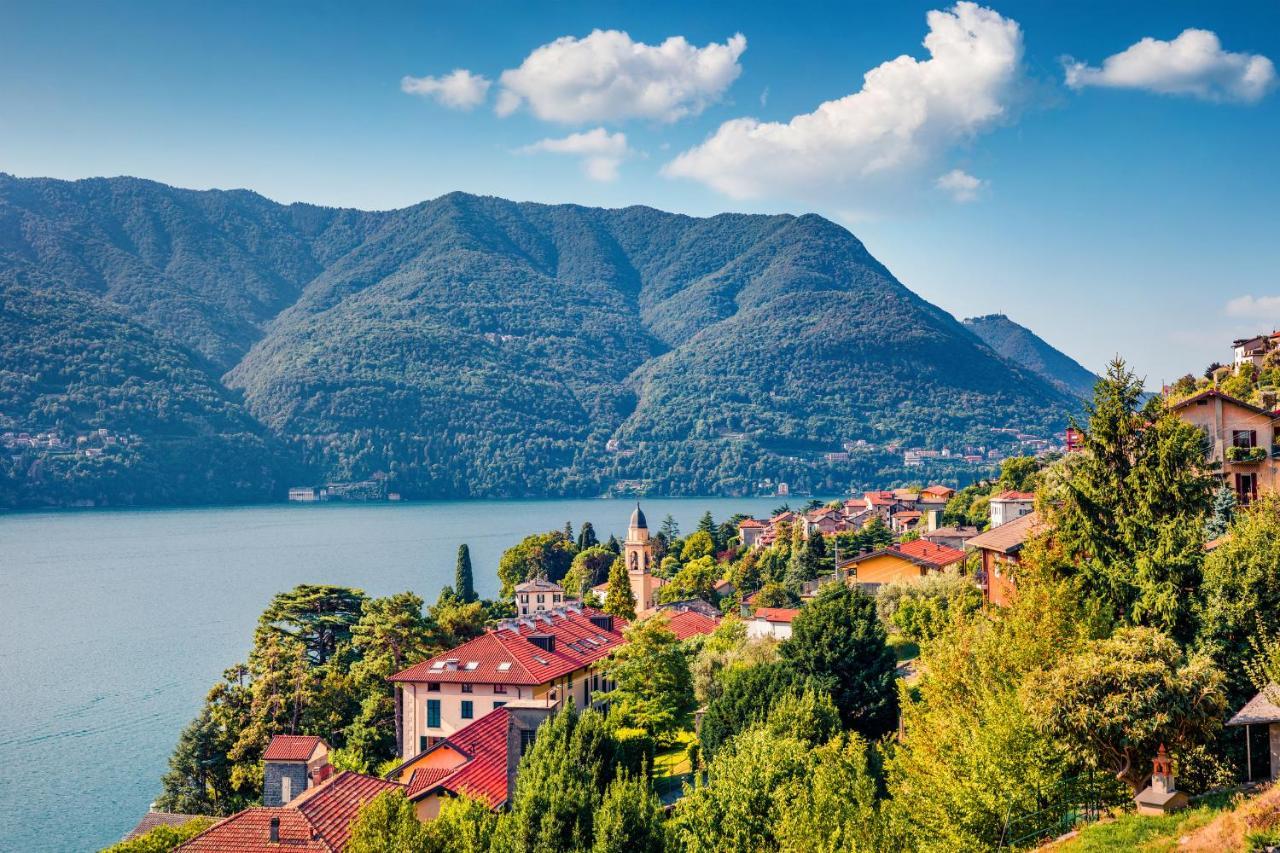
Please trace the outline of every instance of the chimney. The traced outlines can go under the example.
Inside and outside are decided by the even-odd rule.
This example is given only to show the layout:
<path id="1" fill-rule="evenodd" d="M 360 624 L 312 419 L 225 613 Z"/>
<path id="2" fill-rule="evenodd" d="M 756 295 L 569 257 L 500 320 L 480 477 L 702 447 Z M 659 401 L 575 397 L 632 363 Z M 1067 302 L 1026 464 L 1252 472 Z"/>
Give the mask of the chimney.
<path id="1" fill-rule="evenodd" d="M 274 816 L 270 819 L 269 830 L 269 843 L 278 844 L 280 840 L 279 832 L 280 824 L 280 817 Z"/>
<path id="2" fill-rule="evenodd" d="M 605 614 L 594 614 L 589 617 L 590 622 L 597 627 L 606 632 L 611 632 L 614 630 L 613 625 L 613 616 Z"/>
<path id="3" fill-rule="evenodd" d="M 530 634 L 527 638 L 530 642 L 538 646 L 549 653 L 555 653 L 555 636 L 550 634 L 540 633 L 538 634 Z"/>

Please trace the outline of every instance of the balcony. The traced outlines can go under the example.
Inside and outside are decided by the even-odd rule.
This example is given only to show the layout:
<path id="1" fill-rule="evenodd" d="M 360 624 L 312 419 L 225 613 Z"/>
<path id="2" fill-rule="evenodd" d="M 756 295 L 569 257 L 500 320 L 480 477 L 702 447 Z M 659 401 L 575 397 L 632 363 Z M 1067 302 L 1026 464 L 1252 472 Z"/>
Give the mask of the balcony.
<path id="1" fill-rule="evenodd" d="M 1267 449 L 1262 447 L 1250 447 L 1230 446 L 1225 449 L 1225 457 L 1228 462 L 1243 464 L 1255 464 L 1265 461 L 1269 455 Z"/>

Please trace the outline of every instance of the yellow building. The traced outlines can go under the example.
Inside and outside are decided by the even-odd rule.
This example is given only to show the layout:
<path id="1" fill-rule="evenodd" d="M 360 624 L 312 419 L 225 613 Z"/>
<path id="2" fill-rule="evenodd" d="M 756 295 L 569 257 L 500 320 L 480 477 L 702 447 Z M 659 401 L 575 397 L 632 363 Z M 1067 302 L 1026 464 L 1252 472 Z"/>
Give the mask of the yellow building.
<path id="1" fill-rule="evenodd" d="M 966 555 L 963 551 L 922 539 L 904 543 L 898 543 L 880 550 L 857 556 L 841 563 L 841 568 L 847 572 L 851 583 L 856 583 L 868 591 L 873 591 L 882 585 L 892 583 L 911 583 L 918 582 L 931 573 L 940 573 L 946 569 L 963 563 Z"/>

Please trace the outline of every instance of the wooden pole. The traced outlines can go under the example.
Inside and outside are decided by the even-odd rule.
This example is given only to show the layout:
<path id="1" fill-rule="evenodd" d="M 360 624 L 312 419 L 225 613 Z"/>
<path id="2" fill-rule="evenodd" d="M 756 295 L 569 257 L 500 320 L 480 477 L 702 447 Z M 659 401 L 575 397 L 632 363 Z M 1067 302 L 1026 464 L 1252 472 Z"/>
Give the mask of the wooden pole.
<path id="1" fill-rule="evenodd" d="M 1246 734 L 1246 750 L 1247 772 L 1247 781 L 1252 782 L 1251 740 L 1250 733 L 1250 725 L 1246 724 L 1245 728 Z"/>

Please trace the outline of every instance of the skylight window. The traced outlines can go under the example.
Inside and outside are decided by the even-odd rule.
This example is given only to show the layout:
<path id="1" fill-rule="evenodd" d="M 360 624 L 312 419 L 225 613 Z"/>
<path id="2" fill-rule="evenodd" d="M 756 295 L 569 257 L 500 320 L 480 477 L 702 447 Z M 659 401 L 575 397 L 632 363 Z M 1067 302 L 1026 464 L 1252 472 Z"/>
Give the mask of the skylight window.
<path id="1" fill-rule="evenodd" d="M 431 670 L 436 671 L 443 670 L 446 664 L 442 661 L 435 661 L 431 666 Z"/>
<path id="2" fill-rule="evenodd" d="M 468 661 L 465 666 L 465 669 L 469 671 L 475 670 L 479 665 L 477 661 Z"/>
<path id="3" fill-rule="evenodd" d="M 497 669 L 500 672 L 505 672 L 510 670 L 511 666 L 511 662 L 504 661 L 498 664 Z"/>
<path id="4" fill-rule="evenodd" d="M 540 664 L 544 665 L 548 665 L 548 661 L 540 656 L 534 656 L 534 660 Z"/>

